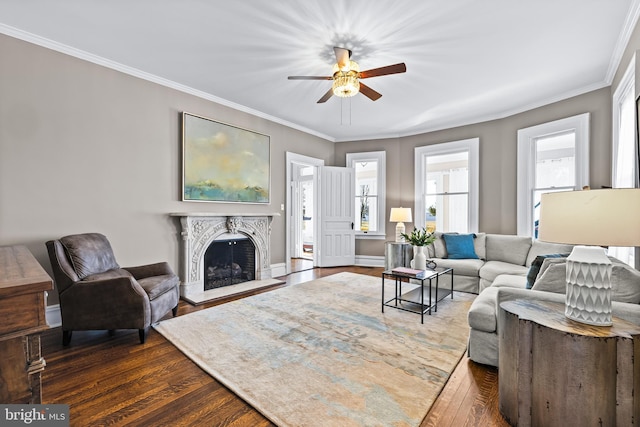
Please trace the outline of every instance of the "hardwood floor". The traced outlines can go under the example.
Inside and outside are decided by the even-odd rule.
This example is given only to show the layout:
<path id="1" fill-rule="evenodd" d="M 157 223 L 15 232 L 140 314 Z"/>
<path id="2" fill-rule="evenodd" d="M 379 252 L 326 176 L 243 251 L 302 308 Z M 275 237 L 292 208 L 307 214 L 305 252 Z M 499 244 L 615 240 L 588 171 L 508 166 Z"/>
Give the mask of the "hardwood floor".
<path id="1" fill-rule="evenodd" d="M 105 425 L 150 426 L 271 426 L 269 421 L 198 367 L 152 328 L 144 345 L 140 345 L 137 331 L 118 331 L 111 337 L 104 331 L 74 332 L 70 347 L 63 348 L 60 328 L 56 328 L 43 333 L 42 349 L 47 365 L 42 377 L 43 389 L 43 403 L 61 403 L 70 405 L 70 426 L 101 426 Z M 508 426 L 498 412 L 497 371 L 470 361 L 464 356 L 423 422 L 421 426 Z M 346 268 L 319 268 L 293 273 L 283 278 L 286 286 L 345 271 L 380 277 L 382 268 L 350 267 Z M 226 301 L 193 306 L 181 300 L 178 315 L 200 310 Z"/>

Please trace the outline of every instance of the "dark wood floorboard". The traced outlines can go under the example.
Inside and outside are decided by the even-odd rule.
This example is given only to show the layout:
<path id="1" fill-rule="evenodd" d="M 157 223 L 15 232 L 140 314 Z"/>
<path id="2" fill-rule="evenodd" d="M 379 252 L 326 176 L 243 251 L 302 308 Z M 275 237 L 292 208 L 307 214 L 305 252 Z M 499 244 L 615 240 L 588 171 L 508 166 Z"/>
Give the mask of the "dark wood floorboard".
<path id="1" fill-rule="evenodd" d="M 47 365 L 42 378 L 44 403 L 62 403 L 70 405 L 70 426 L 243 426 L 257 427 L 273 425 L 258 412 L 198 367 L 156 331 L 151 328 L 145 344 L 139 344 L 138 331 L 118 331 L 111 337 L 104 331 L 74 331 L 70 347 L 63 348 L 60 327 L 44 332 L 42 339 L 42 349 Z M 464 355 L 442 392 L 420 426 L 508 426 L 498 412 L 497 370 L 476 364 Z M 347 271 L 380 277 L 382 268 L 354 267 L 318 268 L 297 272 L 281 278 L 286 282 L 283 286 L 304 282 L 343 271 Z M 177 315 L 182 315 L 233 300 L 233 298 L 197 306 L 181 301 Z"/>

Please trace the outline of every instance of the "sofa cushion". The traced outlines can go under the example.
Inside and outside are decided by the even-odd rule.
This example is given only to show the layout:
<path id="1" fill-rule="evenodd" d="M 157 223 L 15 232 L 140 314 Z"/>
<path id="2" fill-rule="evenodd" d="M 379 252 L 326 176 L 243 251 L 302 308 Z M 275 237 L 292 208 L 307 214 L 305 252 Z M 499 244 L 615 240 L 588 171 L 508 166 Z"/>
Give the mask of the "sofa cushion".
<path id="1" fill-rule="evenodd" d="M 615 258 L 611 260 L 613 264 L 611 278 L 612 293 L 611 298 L 614 301 L 636 304 L 640 304 L 640 272 Z M 531 289 L 536 290 L 559 293 L 566 293 L 566 258 L 564 259 L 546 259 L 542 265 L 541 272 Z"/>
<path id="2" fill-rule="evenodd" d="M 636 304 L 640 304 L 640 272 L 626 264 L 615 260 L 613 263 L 611 279 L 612 287 L 612 301 L 624 302 Z"/>
<path id="3" fill-rule="evenodd" d="M 545 259 L 552 258 L 565 258 L 570 254 L 568 253 L 557 254 L 550 254 L 540 255 L 536 256 L 534 260 L 531 264 L 528 272 L 526 278 L 526 288 L 530 290 L 533 286 L 536 280 L 543 263 Z"/>
<path id="4" fill-rule="evenodd" d="M 515 288 L 522 289 L 526 289 L 527 280 L 526 276 L 518 275 L 505 274 L 501 274 L 495 278 L 491 286 L 496 288 L 503 287 Z"/>
<path id="5" fill-rule="evenodd" d="M 532 243 L 530 237 L 510 235 L 487 234 L 486 239 L 486 260 L 497 261 L 524 266 Z"/>
<path id="6" fill-rule="evenodd" d="M 479 277 L 479 273 L 480 269 L 484 264 L 483 260 L 476 259 L 437 259 L 433 259 L 437 264 L 438 267 L 452 268 L 455 276 L 466 276 Z"/>
<path id="7" fill-rule="evenodd" d="M 562 244 L 543 242 L 538 240 L 534 240 L 528 253 L 525 265 L 527 266 L 531 266 L 536 257 L 540 255 L 562 253 L 566 253 L 567 255 L 572 252 L 573 246 L 571 245 Z"/>
<path id="8" fill-rule="evenodd" d="M 510 263 L 499 261 L 487 261 L 482 267 L 479 272 L 480 278 L 493 282 L 498 275 L 504 274 L 519 275 L 526 276 L 528 269 L 522 265 L 518 265 Z"/>
<path id="9" fill-rule="evenodd" d="M 110 243 L 104 235 L 97 233 L 89 233 L 85 234 L 71 235 L 59 239 L 65 250 L 76 273 L 81 280 L 88 276 L 99 273 L 102 273 L 112 269 L 118 269 L 119 266 L 115 259 Z"/>
<path id="10" fill-rule="evenodd" d="M 486 233 L 477 233 L 475 234 L 476 238 L 474 240 L 474 246 L 475 252 L 479 259 L 484 260 L 486 260 Z"/>
<path id="11" fill-rule="evenodd" d="M 499 288 L 495 287 L 489 287 L 479 294 L 472 303 L 468 313 L 468 323 L 471 328 L 487 332 L 495 332 L 497 323 L 496 318 L 496 309 L 497 293 Z"/>
<path id="12" fill-rule="evenodd" d="M 452 259 L 480 259 L 475 252 L 474 244 L 475 234 L 444 234 L 443 237 L 447 252 L 447 258 Z"/>
<path id="13" fill-rule="evenodd" d="M 433 257 L 442 259 L 448 257 L 448 255 L 445 242 L 443 238 L 443 233 L 436 231 L 434 234 L 436 238 L 433 243 Z M 456 234 L 454 233 L 448 233 L 451 234 Z"/>

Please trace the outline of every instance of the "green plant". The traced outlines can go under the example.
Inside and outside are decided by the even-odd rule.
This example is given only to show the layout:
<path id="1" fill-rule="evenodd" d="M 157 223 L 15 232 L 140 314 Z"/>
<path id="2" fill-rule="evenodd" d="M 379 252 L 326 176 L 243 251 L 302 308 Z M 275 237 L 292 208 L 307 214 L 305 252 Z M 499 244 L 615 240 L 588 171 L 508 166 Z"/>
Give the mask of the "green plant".
<path id="1" fill-rule="evenodd" d="M 434 242 L 436 238 L 435 234 L 426 230 L 426 228 L 418 229 L 420 228 L 415 228 L 410 234 L 402 233 L 402 237 L 404 237 L 405 241 L 415 246 L 425 246 L 430 244 Z"/>

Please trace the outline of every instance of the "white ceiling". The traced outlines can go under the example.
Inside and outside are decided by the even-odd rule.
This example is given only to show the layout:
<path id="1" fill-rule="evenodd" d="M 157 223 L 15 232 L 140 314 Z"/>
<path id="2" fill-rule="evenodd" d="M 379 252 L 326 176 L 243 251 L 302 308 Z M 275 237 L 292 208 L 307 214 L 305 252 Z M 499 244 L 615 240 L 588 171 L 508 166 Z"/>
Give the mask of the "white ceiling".
<path id="1" fill-rule="evenodd" d="M 245 0 L 241 1 L 219 0 L 0 0 L 0 32 L 190 92 L 334 141 L 402 136 L 498 118 L 609 85 L 638 16 L 639 0 L 447 0 Z M 365 83 L 383 95 L 376 103 L 360 94 L 345 101 L 333 96 L 326 104 L 315 103 L 330 88 L 330 81 L 289 81 L 288 75 L 330 75 L 334 58 L 332 46 L 348 47 L 363 70 L 405 61 L 407 73 L 370 78 Z"/>

